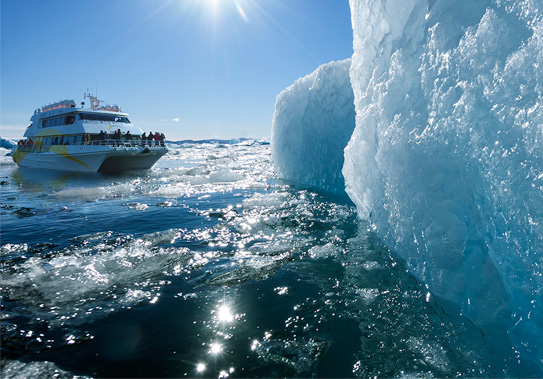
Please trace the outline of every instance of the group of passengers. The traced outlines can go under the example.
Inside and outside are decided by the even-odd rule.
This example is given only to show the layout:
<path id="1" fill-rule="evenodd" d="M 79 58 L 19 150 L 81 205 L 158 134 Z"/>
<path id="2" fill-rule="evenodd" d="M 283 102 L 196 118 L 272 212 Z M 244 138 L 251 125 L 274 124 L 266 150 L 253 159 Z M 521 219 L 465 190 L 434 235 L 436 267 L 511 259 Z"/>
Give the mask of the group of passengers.
<path id="1" fill-rule="evenodd" d="M 18 146 L 23 146 L 27 145 L 30 146 L 34 144 L 34 141 L 30 138 L 29 137 L 26 141 L 22 139 L 18 141 Z"/>
<path id="2" fill-rule="evenodd" d="M 154 146 L 160 146 L 164 147 L 165 145 L 165 137 L 164 133 L 155 132 L 155 133 L 151 132 L 150 131 L 148 135 L 144 132 L 141 137 L 142 145 L 143 146 L 147 145 L 151 147 L 154 140 Z"/>
<path id="3" fill-rule="evenodd" d="M 34 142 L 32 139 L 28 138 L 29 139 L 25 140 L 22 139 L 18 141 L 18 150 L 21 151 L 31 151 L 33 148 Z"/>
<path id="4" fill-rule="evenodd" d="M 101 140 L 106 140 L 110 139 L 117 140 L 122 140 L 122 134 L 120 129 L 118 129 L 115 131 L 110 135 L 105 131 L 101 130 L 98 136 L 98 139 Z M 125 135 L 128 137 L 130 136 L 129 132 Z M 127 140 L 131 138 L 126 138 Z"/>
<path id="5" fill-rule="evenodd" d="M 133 137 L 128 130 L 124 135 L 119 128 L 115 132 L 110 135 L 105 131 L 100 131 L 97 138 L 88 133 L 85 133 L 82 140 L 83 144 L 87 145 L 100 143 L 97 141 L 106 141 L 110 140 L 125 141 L 130 141 L 137 143 L 135 140 L 139 140 L 139 136 Z M 154 132 L 156 133 L 150 132 L 148 135 L 144 132 L 141 137 L 141 146 L 153 146 L 153 140 L 154 142 L 154 146 L 160 146 L 165 147 L 165 137 L 164 133 Z M 29 151 L 33 150 L 34 141 L 30 138 L 26 139 L 27 140 L 22 139 L 18 141 L 18 146 L 20 151 Z M 57 136 L 50 141 L 51 145 L 58 145 L 62 143 Z M 63 141 L 65 145 L 71 144 L 67 137 Z M 75 140 L 70 142 L 74 144 Z"/>
<path id="6" fill-rule="evenodd" d="M 18 143 L 18 147 L 20 151 L 25 151 L 29 152 L 34 151 L 39 148 L 38 152 L 42 152 L 42 148 L 43 146 L 39 140 L 37 146 L 36 144 L 36 149 L 34 149 L 34 145 L 35 145 L 34 141 L 30 138 L 29 138 L 25 140 L 19 140 Z M 52 138 L 51 145 L 58 145 L 60 144 L 58 135 L 57 137 Z M 64 144 L 69 144 L 67 140 Z"/>
<path id="7" fill-rule="evenodd" d="M 152 146 L 154 140 L 154 146 L 165 146 L 165 137 L 164 133 L 154 132 L 156 133 L 151 132 L 150 131 L 148 135 L 144 132 L 141 136 L 141 142 L 141 146 Z M 139 136 L 134 137 L 128 130 L 124 135 L 119 128 L 115 132 L 110 135 L 106 132 L 102 130 L 99 135 L 98 140 L 106 140 L 110 139 L 120 141 L 128 141 L 139 140 L 140 138 Z"/>

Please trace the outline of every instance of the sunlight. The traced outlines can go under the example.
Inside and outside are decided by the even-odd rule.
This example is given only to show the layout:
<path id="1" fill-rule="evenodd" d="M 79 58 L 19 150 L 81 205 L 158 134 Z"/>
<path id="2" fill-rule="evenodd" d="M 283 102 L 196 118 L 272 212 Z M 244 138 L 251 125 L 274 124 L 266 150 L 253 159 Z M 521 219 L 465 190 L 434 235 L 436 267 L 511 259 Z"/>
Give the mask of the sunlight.
<path id="1" fill-rule="evenodd" d="M 219 343 L 215 342 L 211 344 L 210 347 L 209 353 L 213 355 L 216 355 L 221 353 L 223 349 L 223 346 Z"/>
<path id="2" fill-rule="evenodd" d="M 237 12 L 244 21 L 248 22 L 249 20 L 245 11 L 241 3 L 244 0 L 201 0 L 207 5 L 211 13 L 216 17 L 220 11 L 221 7 L 227 4 L 229 5 L 233 5 Z"/>
<path id="3" fill-rule="evenodd" d="M 234 315 L 233 315 L 231 310 L 230 309 L 227 305 L 222 305 L 218 310 L 217 316 L 220 322 L 227 323 L 232 322 L 234 319 Z"/>
<path id="4" fill-rule="evenodd" d="M 220 3 L 224 1 L 225 0 L 205 0 L 205 1 L 211 8 L 215 13 L 218 9 Z"/>
<path id="5" fill-rule="evenodd" d="M 196 369 L 197 372 L 200 373 L 204 372 L 206 369 L 206 365 L 202 363 L 198 363 Z"/>

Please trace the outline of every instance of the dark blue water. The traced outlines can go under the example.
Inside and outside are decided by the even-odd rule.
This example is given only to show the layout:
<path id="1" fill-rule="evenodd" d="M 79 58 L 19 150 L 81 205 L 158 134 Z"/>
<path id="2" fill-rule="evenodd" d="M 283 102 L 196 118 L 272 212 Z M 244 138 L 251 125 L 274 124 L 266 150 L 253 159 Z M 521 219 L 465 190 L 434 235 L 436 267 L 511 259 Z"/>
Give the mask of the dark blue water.
<path id="1" fill-rule="evenodd" d="M 237 145 L 191 144 L 176 146 L 152 170 L 116 175 L 82 175 L 18 169 L 5 158 L 2 163 L 0 280 L 1 294 L 2 377 L 25 377 L 45 376 L 138 377 L 442 377 L 460 376 L 479 377 L 531 376 L 531 370 L 517 358 L 506 335 L 486 336 L 466 319 L 452 313 L 423 288 L 356 217 L 355 209 L 349 201 L 277 181 L 273 172 L 268 145 L 246 143 Z"/>

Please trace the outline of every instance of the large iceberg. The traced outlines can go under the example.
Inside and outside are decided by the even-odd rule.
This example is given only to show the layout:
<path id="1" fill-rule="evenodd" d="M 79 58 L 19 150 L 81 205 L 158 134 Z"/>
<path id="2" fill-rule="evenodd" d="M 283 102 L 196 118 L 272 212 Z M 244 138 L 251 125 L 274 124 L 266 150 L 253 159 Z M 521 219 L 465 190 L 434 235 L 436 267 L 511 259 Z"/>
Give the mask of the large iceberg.
<path id="1" fill-rule="evenodd" d="M 320 188 L 336 194 L 345 194 L 345 185 L 342 170 L 344 159 L 343 151 L 349 140 L 355 127 L 355 113 L 353 92 L 351 87 L 349 74 L 351 59 L 321 65 L 316 71 L 297 81 L 278 95 L 273 121 L 271 145 L 275 168 L 281 178 L 312 187 Z"/>
<path id="2" fill-rule="evenodd" d="M 347 193 L 356 205 L 361 219 L 369 220 L 384 242 L 405 260 L 407 266 L 437 297 L 460 306 L 463 314 L 485 330 L 506 329 L 521 355 L 543 366 L 543 5 L 539 0 L 350 0 L 354 41 L 350 75 L 356 113 L 356 126 L 345 149 L 343 170 Z M 279 162 L 284 150 L 274 145 L 274 161 Z M 317 112 L 314 129 L 326 128 Z M 333 150 L 322 149 L 324 155 L 341 150 L 335 145 Z M 275 136 L 272 143 L 286 140 L 286 136 Z M 309 165 L 298 168 L 307 177 Z M 318 167 L 316 175 L 328 170 Z"/>

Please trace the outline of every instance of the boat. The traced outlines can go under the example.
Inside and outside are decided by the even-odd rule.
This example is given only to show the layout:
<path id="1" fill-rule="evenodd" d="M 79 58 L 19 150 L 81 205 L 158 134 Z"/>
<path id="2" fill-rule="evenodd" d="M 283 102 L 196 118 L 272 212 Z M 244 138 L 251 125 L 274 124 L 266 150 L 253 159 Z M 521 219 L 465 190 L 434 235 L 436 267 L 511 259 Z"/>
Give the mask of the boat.
<path id="1" fill-rule="evenodd" d="M 128 114 L 123 112 L 118 105 L 102 105 L 103 101 L 86 92 L 84 98 L 90 99 L 90 107 L 85 108 L 85 102 L 78 108 L 75 100 L 62 100 L 36 109 L 24 134 L 24 139 L 20 140 L 13 150 L 12 155 L 14 161 L 20 167 L 78 172 L 120 172 L 129 170 L 150 169 L 167 151 L 164 134 L 156 132 L 146 135 L 141 129 L 130 122 Z"/>

